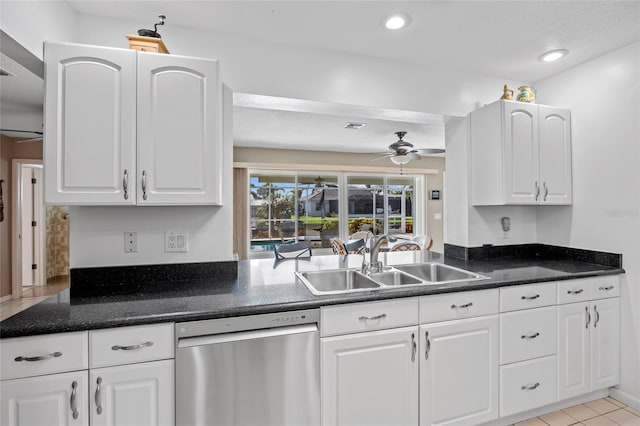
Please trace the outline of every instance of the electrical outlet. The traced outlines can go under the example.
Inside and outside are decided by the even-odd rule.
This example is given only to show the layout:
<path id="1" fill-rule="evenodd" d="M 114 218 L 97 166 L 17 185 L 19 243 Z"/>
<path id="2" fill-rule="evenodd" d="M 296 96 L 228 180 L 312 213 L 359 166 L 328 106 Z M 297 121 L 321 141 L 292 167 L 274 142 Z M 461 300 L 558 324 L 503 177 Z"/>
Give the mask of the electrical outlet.
<path id="1" fill-rule="evenodd" d="M 127 253 L 133 253 L 138 252 L 137 232 L 125 232 L 124 235 L 124 252 Z"/>
<path id="2" fill-rule="evenodd" d="M 188 232 L 180 231 L 170 231 L 165 233 L 165 252 L 188 252 Z"/>

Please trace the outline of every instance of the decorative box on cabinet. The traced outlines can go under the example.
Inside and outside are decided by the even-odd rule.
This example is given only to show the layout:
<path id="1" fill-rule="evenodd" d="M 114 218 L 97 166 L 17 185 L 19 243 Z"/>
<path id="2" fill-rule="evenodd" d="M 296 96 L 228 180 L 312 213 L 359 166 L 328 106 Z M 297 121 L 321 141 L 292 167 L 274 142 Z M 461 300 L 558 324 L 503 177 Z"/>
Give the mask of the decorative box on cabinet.
<path id="1" fill-rule="evenodd" d="M 553 205 L 572 204 L 571 141 L 571 123 L 569 110 L 543 105 L 500 100 L 472 112 L 470 118 L 471 178 L 472 204 L 476 206 L 489 205 L 525 205 L 530 204 Z"/>
<path id="2" fill-rule="evenodd" d="M 220 205 L 221 192 L 222 152 L 222 90 L 218 62 L 213 60 L 140 52 L 134 50 L 60 43 L 45 43 L 45 199 L 48 203 L 86 205 Z"/>

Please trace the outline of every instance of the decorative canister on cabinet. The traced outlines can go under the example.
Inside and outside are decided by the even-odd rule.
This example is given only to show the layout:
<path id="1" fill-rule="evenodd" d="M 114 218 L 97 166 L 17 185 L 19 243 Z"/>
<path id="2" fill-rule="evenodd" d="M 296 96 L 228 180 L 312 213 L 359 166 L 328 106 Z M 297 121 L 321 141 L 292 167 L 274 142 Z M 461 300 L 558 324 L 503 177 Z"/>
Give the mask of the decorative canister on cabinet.
<path id="1" fill-rule="evenodd" d="M 518 88 L 518 94 L 516 100 L 520 102 L 535 103 L 535 93 L 533 89 L 529 86 L 522 86 Z"/>

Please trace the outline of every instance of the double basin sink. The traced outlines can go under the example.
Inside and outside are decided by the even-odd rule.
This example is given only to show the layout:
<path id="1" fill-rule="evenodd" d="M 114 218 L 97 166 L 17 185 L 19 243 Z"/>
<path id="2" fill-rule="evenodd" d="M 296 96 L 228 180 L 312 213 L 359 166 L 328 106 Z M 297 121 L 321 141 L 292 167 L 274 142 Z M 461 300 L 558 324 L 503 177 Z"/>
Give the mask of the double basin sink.
<path id="1" fill-rule="evenodd" d="M 304 283 L 311 292 L 316 295 L 336 294 L 411 286 L 436 285 L 442 285 L 456 282 L 489 279 L 487 277 L 464 270 L 439 263 L 419 263 L 421 264 L 398 265 L 384 269 L 383 272 L 364 274 L 354 269 L 346 269 L 300 272 L 295 273 L 299 280 Z"/>

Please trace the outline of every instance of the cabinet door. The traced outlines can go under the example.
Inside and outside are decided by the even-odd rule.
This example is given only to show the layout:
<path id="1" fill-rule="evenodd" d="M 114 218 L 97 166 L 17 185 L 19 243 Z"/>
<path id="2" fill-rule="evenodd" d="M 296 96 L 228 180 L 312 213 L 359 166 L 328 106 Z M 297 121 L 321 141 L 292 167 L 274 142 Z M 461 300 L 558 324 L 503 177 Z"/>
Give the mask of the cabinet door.
<path id="1" fill-rule="evenodd" d="M 23 379 L 6 380 L 0 383 L 1 394 L 0 425 L 5 426 L 50 426 L 85 425 L 89 424 L 88 408 L 87 371 L 48 375 Z"/>
<path id="2" fill-rule="evenodd" d="M 619 384 L 620 370 L 620 298 L 610 298 L 590 302 L 593 327 L 592 325 L 590 337 L 591 353 L 591 366 L 590 373 L 591 391 L 613 386 Z"/>
<path id="3" fill-rule="evenodd" d="M 407 327 L 402 328 L 327 338 L 322 338 L 321 347 L 322 373 L 322 425 L 418 425 L 418 327 Z"/>
<path id="4" fill-rule="evenodd" d="M 541 105 L 539 107 L 539 162 L 541 193 L 539 199 L 542 204 L 571 204 L 572 200 L 571 142 L 570 110 Z"/>
<path id="5" fill-rule="evenodd" d="M 589 359 L 590 355 L 589 342 L 591 323 L 588 302 L 561 305 L 557 307 L 558 339 L 557 351 L 558 399 L 561 400 L 588 393 L 590 388 L 589 369 L 590 364 Z"/>
<path id="6" fill-rule="evenodd" d="M 91 370 L 90 375 L 91 397 L 91 425 L 96 426 L 106 425 L 113 426 L 155 425 L 174 425 L 174 360 L 152 362 L 97 369 Z"/>
<path id="7" fill-rule="evenodd" d="M 499 378 L 498 338 L 499 332 L 499 318 L 493 316 L 424 325 L 420 327 L 420 421 L 420 425 L 469 425 L 487 422 L 498 418 Z"/>
<path id="8" fill-rule="evenodd" d="M 44 143 L 45 199 L 46 203 L 95 205 L 108 204 L 135 204 L 135 186 L 136 94 L 136 52 L 129 50 L 68 44 L 45 43 L 45 138 Z"/>
<path id="9" fill-rule="evenodd" d="M 514 102 L 504 102 L 503 119 L 503 164 L 505 200 L 505 204 L 536 204 L 539 197 L 540 183 L 538 179 L 538 120 L 537 105 Z"/>
<path id="10" fill-rule="evenodd" d="M 221 110 L 222 94 L 217 61 L 158 54 L 138 52 L 138 204 L 159 205 L 184 204 L 220 204 L 222 155 L 222 139 Z"/>

